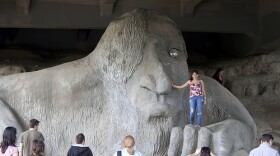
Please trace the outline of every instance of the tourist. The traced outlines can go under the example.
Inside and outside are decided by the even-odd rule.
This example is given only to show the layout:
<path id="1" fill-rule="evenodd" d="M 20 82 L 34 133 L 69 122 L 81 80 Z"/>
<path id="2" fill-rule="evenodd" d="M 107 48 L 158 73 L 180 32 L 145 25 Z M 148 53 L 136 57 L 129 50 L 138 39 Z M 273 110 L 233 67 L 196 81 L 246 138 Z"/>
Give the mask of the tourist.
<path id="1" fill-rule="evenodd" d="M 32 155 L 30 156 L 43 156 L 44 155 L 45 145 L 43 141 L 41 140 L 35 140 L 33 141 L 32 150 Z"/>
<path id="2" fill-rule="evenodd" d="M 206 95 L 204 83 L 203 81 L 199 79 L 199 74 L 197 70 L 193 70 L 190 79 L 186 83 L 180 86 L 177 86 L 172 84 L 173 87 L 181 89 L 187 87 L 189 84 L 190 86 L 189 102 L 190 108 L 190 123 L 192 127 L 194 124 L 194 120 L 196 109 L 197 111 L 197 125 L 200 127 L 202 124 L 202 114 L 203 104 L 206 104 Z"/>
<path id="3" fill-rule="evenodd" d="M 215 154 L 212 154 L 209 147 L 202 147 L 201 149 L 200 156 L 212 156 Z"/>
<path id="4" fill-rule="evenodd" d="M 3 134 L 2 143 L 1 141 L 0 148 L 0 156 L 18 156 L 19 154 L 18 149 L 15 145 L 16 139 L 16 132 L 17 134 L 16 128 L 12 127 L 8 127 L 4 130 Z"/>
<path id="5" fill-rule="evenodd" d="M 279 153 L 275 150 L 272 148 L 271 148 L 273 141 L 274 137 L 270 134 L 263 134 L 260 140 L 261 140 L 261 142 L 260 146 L 254 149 L 250 152 L 249 156 L 279 156 Z"/>
<path id="6" fill-rule="evenodd" d="M 84 147 L 85 141 L 85 136 L 81 133 L 79 133 L 76 137 L 75 139 L 76 143 L 77 144 L 73 144 L 69 150 L 67 154 L 67 156 L 93 156 L 92 152 L 89 147 L 85 146 Z"/>
<path id="7" fill-rule="evenodd" d="M 213 76 L 213 78 L 217 81 L 222 85 L 224 84 L 224 74 L 223 76 L 224 72 L 223 68 L 218 68 Z"/>
<path id="8" fill-rule="evenodd" d="M 120 151 L 118 151 L 113 155 L 116 156 L 142 156 L 142 154 L 134 149 L 135 142 L 134 138 L 130 135 L 128 135 L 124 138 L 123 143 L 124 149 Z"/>
<path id="9" fill-rule="evenodd" d="M 20 145 L 19 152 L 20 156 L 28 156 L 32 155 L 32 145 L 34 140 L 39 140 L 44 141 L 44 138 L 41 132 L 38 132 L 39 122 L 39 121 L 35 119 L 31 119 L 29 122 L 29 130 L 26 131 L 21 134 L 19 140 Z"/>
<path id="10" fill-rule="evenodd" d="M 211 151 L 209 147 L 202 147 L 201 149 L 197 149 L 195 153 L 188 155 L 189 156 L 215 156 Z"/>

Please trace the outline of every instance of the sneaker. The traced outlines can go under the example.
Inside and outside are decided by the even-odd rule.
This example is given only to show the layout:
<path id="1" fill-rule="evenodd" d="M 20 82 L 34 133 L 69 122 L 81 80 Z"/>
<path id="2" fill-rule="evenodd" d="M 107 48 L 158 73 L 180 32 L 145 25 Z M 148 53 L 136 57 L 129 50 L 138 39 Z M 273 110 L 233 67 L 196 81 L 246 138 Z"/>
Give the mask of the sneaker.
<path id="1" fill-rule="evenodd" d="M 199 125 L 195 125 L 195 129 L 196 128 L 200 129 L 202 127 Z"/>
<path id="2" fill-rule="evenodd" d="M 194 125 L 192 124 L 187 124 L 189 125 L 187 126 L 194 127 Z"/>

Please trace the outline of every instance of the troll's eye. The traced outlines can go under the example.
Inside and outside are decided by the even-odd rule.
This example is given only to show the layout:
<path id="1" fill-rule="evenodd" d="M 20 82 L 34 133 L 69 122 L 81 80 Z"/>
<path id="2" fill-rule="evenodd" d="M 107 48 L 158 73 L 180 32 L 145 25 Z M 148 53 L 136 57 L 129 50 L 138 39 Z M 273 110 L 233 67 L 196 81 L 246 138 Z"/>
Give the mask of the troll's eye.
<path id="1" fill-rule="evenodd" d="M 169 49 L 169 55 L 174 58 L 176 58 L 178 56 L 179 52 L 179 50 L 174 48 L 173 47 L 170 51 Z"/>

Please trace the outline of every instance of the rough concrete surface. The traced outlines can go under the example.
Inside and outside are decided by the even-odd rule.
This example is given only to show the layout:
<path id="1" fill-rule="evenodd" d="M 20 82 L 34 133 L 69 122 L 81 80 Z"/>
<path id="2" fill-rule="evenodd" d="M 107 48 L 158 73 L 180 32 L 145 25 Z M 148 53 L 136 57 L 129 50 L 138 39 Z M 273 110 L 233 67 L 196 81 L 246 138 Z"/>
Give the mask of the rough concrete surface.
<path id="1" fill-rule="evenodd" d="M 188 96 L 185 91 L 172 88 L 171 83 L 183 84 L 188 78 L 188 66 L 186 62 L 186 51 L 184 42 L 180 32 L 172 21 L 168 18 L 151 11 L 141 10 L 136 10 L 127 13 L 111 22 L 94 51 L 85 58 L 46 69 L 27 73 L 22 73 L 0 77 L 0 97 L 2 102 L 1 109 L 5 114 L 5 119 L 1 118 L 6 125 L 10 124 L 23 129 L 27 129 L 20 123 L 27 123 L 29 119 L 36 118 L 41 121 L 39 129 L 44 135 L 46 140 L 46 155 L 65 155 L 77 133 L 84 133 L 86 137 L 86 145 L 90 146 L 94 155 L 111 155 L 118 149 L 124 136 L 128 134 L 135 136 L 136 142 L 136 149 L 140 151 L 145 155 L 164 156 L 173 151 L 177 154 L 184 150 L 188 154 L 203 144 L 208 143 L 218 156 L 224 156 L 242 149 L 249 150 L 255 138 L 256 130 L 255 124 L 250 115 L 240 102 L 227 90 L 210 78 L 202 77 L 206 84 L 207 98 L 207 104 L 204 109 L 203 124 L 210 130 L 196 131 L 191 143 L 176 136 L 176 134 L 171 134 L 171 130 L 175 127 L 174 133 L 181 132 L 185 139 L 190 137 L 189 132 L 193 128 L 180 129 L 188 123 Z M 176 52 L 176 56 L 168 54 L 172 48 Z M 171 148 L 181 149 L 179 152 Z M 168 150 L 169 144 L 173 145 Z M 191 146 L 184 145 L 191 144 Z"/>
<path id="2" fill-rule="evenodd" d="M 219 156 L 230 155 L 236 151 L 238 151 L 242 149 L 248 152 L 250 151 L 254 142 L 256 133 L 256 126 L 253 120 L 248 112 L 238 99 L 222 86 L 218 84 L 215 80 L 207 77 L 201 76 L 204 81 L 206 85 L 207 103 L 204 107 L 203 114 L 203 121 L 206 126 L 201 128 L 186 127 L 184 133 L 184 138 L 189 141 L 184 142 L 182 156 L 190 153 L 195 152 L 195 150 L 204 146 L 210 146 L 214 153 Z M 183 151 L 185 146 L 187 151 Z"/>
<path id="3" fill-rule="evenodd" d="M 280 90 L 279 76 L 280 72 L 280 65 L 279 61 L 280 55 L 280 50 L 277 50 L 270 53 L 265 53 L 244 58 L 238 58 L 230 60 L 226 59 L 222 61 L 210 61 L 206 64 L 204 64 L 200 70 L 205 72 L 206 75 L 212 75 L 219 66 L 224 68 L 225 83 L 225 87 L 237 97 L 248 110 L 251 115 L 256 123 L 257 127 L 257 134 L 256 141 L 254 147 L 258 146 L 260 143 L 259 139 L 263 133 L 271 133 L 275 137 L 274 144 L 274 149 L 279 149 L 280 145 L 280 133 L 279 135 L 280 128 L 280 124 L 279 120 L 280 116 L 279 112 L 280 112 L 279 98 Z"/>

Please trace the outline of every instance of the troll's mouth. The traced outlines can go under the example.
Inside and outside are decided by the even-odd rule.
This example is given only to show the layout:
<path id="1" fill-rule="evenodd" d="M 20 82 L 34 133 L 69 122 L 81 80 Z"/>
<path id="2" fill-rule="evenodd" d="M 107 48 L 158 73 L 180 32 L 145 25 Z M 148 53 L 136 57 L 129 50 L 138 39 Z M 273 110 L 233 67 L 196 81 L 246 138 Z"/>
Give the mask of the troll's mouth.
<path id="1" fill-rule="evenodd" d="M 157 121 L 164 122 L 170 121 L 168 120 L 171 119 L 173 115 L 172 109 L 169 107 L 171 107 L 170 105 L 165 103 L 166 104 L 152 104 L 146 108 L 147 115 L 146 116 L 146 120 L 149 122 L 153 122 Z"/>

